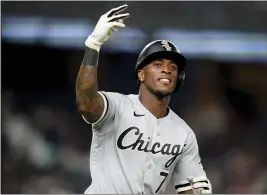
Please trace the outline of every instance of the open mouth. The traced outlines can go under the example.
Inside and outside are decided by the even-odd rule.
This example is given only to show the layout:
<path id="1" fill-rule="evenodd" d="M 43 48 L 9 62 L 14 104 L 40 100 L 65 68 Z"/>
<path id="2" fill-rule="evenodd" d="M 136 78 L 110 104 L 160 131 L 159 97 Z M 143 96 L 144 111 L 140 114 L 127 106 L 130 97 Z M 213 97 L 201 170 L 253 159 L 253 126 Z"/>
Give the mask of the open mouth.
<path id="1" fill-rule="evenodd" d="M 169 84 L 173 81 L 171 79 L 167 78 L 159 78 L 158 81 L 160 81 L 160 82 L 165 84 Z"/>

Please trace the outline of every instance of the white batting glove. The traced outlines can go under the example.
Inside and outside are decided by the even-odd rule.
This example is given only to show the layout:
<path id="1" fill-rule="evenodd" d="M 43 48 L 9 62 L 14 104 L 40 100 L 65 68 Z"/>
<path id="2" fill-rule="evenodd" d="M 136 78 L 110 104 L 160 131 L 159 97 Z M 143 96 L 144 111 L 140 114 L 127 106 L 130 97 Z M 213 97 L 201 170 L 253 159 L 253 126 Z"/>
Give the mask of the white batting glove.
<path id="1" fill-rule="evenodd" d="M 129 17 L 129 13 L 121 14 L 118 13 L 124 10 L 129 6 L 127 5 L 123 5 L 116 8 L 114 8 L 109 11 L 105 14 L 101 16 L 94 30 L 90 36 L 89 34 L 89 36 L 85 42 L 85 45 L 90 48 L 99 51 L 103 43 L 110 37 L 111 33 L 115 31 L 119 28 L 121 28 L 125 27 L 125 24 L 123 24 L 123 19 Z"/>
<path id="2" fill-rule="evenodd" d="M 192 177 L 188 177 L 187 179 L 191 185 L 193 193 L 194 194 L 212 194 L 212 187 L 209 180 L 205 176 L 202 176 L 194 178 Z"/>

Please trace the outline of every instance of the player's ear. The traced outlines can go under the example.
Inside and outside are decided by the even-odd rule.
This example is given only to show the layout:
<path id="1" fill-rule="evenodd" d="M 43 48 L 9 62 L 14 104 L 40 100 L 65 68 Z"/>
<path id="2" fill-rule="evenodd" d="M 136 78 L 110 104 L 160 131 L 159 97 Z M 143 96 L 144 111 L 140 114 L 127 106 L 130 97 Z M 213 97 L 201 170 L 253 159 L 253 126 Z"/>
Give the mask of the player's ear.
<path id="1" fill-rule="evenodd" d="M 144 82 L 144 73 L 143 69 L 139 69 L 138 72 L 138 78 L 141 83 Z"/>

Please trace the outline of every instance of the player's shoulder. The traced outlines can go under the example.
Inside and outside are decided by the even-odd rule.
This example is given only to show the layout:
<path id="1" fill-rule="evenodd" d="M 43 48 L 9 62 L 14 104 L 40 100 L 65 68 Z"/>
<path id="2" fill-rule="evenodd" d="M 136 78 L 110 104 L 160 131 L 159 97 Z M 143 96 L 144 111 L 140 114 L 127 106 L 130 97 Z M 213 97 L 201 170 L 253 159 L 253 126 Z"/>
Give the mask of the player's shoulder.
<path id="1" fill-rule="evenodd" d="M 170 118 L 174 126 L 178 127 L 179 129 L 180 130 L 187 134 L 194 134 L 194 133 L 190 126 L 186 123 L 184 119 L 183 119 L 177 114 L 172 110 L 170 108 Z"/>
<path id="2" fill-rule="evenodd" d="M 101 93 L 108 96 L 115 96 L 123 98 L 127 98 L 125 99 L 130 98 L 128 97 L 134 95 L 132 94 L 125 94 L 117 92 L 107 91 L 98 91 Z"/>
<path id="3" fill-rule="evenodd" d="M 122 103 L 126 101 L 126 102 L 129 101 L 127 102 L 132 102 L 136 100 L 137 97 L 138 99 L 138 95 L 134 94 L 126 94 L 115 92 L 99 91 L 103 94 L 109 99 L 115 99 L 120 102 Z"/>

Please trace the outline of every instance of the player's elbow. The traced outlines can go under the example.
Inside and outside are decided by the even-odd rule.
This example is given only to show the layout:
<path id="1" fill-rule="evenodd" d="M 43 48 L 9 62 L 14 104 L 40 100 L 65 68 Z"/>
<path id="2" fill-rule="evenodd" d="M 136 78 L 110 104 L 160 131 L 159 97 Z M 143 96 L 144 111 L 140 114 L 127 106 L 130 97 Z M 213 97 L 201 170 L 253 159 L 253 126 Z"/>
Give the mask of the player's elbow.
<path id="1" fill-rule="evenodd" d="M 76 100 L 76 107 L 79 113 L 83 115 L 87 114 L 88 113 L 94 112 L 96 109 L 96 107 L 95 109 L 96 105 L 94 105 L 93 101 L 80 100 Z"/>
<path id="2" fill-rule="evenodd" d="M 95 99 L 97 99 L 97 96 L 89 96 L 84 94 L 78 93 L 76 93 L 76 107 L 78 110 L 78 111 L 82 113 L 83 112 L 89 112 L 93 111 L 95 104 L 94 106 L 95 102 Z"/>
<path id="3" fill-rule="evenodd" d="M 96 121 L 97 121 L 98 118 L 95 117 L 94 112 L 92 107 L 91 109 L 89 104 L 82 104 L 78 102 L 77 101 L 76 106 L 78 111 L 83 117 L 87 122 L 92 123 Z"/>
<path id="4" fill-rule="evenodd" d="M 91 123 L 97 121 L 102 115 L 104 111 L 105 105 L 104 100 L 100 94 L 97 94 L 96 96 L 90 99 L 88 98 L 79 98 L 81 97 L 76 98 L 76 105 L 77 109 L 79 112 L 86 120 L 87 121 Z"/>
<path id="5" fill-rule="evenodd" d="M 89 102 L 84 100 L 83 98 L 77 97 L 76 98 L 76 108 L 77 108 L 79 112 L 84 112 L 88 111 L 90 107 L 90 103 Z"/>
<path id="6" fill-rule="evenodd" d="M 88 105 L 80 103 L 81 102 L 76 102 L 76 107 L 79 113 L 83 114 L 84 113 L 89 111 L 88 106 Z"/>

